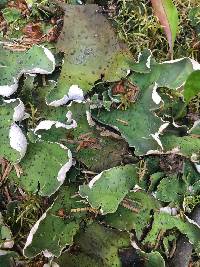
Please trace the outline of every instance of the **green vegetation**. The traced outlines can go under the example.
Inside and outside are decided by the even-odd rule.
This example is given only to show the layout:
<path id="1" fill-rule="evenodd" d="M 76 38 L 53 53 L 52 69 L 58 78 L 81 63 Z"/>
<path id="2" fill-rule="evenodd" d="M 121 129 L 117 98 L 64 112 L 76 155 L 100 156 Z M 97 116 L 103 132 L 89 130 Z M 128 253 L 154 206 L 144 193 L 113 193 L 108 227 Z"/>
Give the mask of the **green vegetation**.
<path id="1" fill-rule="evenodd" d="M 153 15 L 153 11 L 149 1 L 144 0 L 138 1 L 137 0 L 129 1 L 120 0 L 117 1 L 119 10 L 116 15 L 113 17 L 119 37 L 126 42 L 134 55 L 136 55 L 145 48 L 149 48 L 153 53 L 156 58 L 160 61 L 169 59 L 168 48 L 167 42 L 162 29 L 161 25 L 159 23 L 157 18 Z M 174 58 L 179 58 L 187 56 L 198 60 L 200 59 L 199 50 L 199 40 L 198 33 L 195 29 L 191 22 L 189 14 L 190 14 L 192 9 L 198 7 L 199 3 L 198 0 L 185 0 L 181 1 L 178 0 L 174 1 L 176 6 L 179 13 L 179 29 L 175 43 L 174 50 Z M 195 24 L 198 23 L 198 18 L 197 16 Z"/>
<path id="2" fill-rule="evenodd" d="M 19 0 L 15 1 L 1 1 L 0 9 L 0 150 L 0 266 L 5 267 L 67 267 L 123 267 L 130 266 L 155 267 L 176 266 L 177 262 L 183 267 L 195 267 L 199 265 L 200 247 L 200 66 L 200 8 L 197 0 L 183 1 L 112 0 L 108 1 L 89 0 L 85 1 Z"/>

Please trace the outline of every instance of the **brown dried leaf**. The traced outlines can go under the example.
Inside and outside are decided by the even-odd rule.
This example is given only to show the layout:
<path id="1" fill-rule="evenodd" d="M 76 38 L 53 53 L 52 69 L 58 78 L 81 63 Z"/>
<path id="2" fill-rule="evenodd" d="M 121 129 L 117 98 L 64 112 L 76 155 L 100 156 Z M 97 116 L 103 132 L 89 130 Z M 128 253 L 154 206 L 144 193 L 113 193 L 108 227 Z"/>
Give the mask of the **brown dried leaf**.
<path id="1" fill-rule="evenodd" d="M 27 16 L 30 15 L 30 12 L 28 8 L 27 4 L 25 0 L 16 0 L 14 1 L 9 1 L 8 3 L 8 7 L 12 8 L 16 8 L 20 10 L 22 14 L 23 15 Z"/>
<path id="2" fill-rule="evenodd" d="M 34 39 L 40 39 L 43 35 L 41 28 L 41 24 L 39 23 L 28 23 L 23 30 L 22 30 L 26 37 Z"/>
<path id="3" fill-rule="evenodd" d="M 79 144 L 76 150 L 77 153 L 80 149 L 88 148 L 99 149 L 101 149 L 101 147 L 99 143 L 97 138 L 88 137 L 86 138 L 82 139 L 84 140 L 79 141 Z"/>
<path id="4" fill-rule="evenodd" d="M 53 42 L 57 41 L 58 38 L 60 34 L 60 32 L 56 24 L 55 26 L 48 31 L 47 36 L 47 41 L 49 42 Z"/>
<path id="5" fill-rule="evenodd" d="M 177 34 L 179 20 L 178 19 L 178 13 L 176 8 L 172 0 L 151 0 L 151 1 L 155 14 L 158 18 L 166 34 L 169 45 L 171 56 L 173 53 L 173 49 L 174 43 L 176 36 L 176 32 Z"/>

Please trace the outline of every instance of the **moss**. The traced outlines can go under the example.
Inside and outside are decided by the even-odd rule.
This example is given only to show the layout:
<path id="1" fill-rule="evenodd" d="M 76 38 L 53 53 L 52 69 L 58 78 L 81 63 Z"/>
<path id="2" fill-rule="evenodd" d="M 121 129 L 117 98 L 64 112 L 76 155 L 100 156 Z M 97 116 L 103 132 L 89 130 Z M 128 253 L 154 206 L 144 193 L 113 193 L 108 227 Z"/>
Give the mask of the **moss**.
<path id="1" fill-rule="evenodd" d="M 116 29 L 120 38 L 121 39 L 126 42 L 136 58 L 141 49 L 148 48 L 152 50 L 154 55 L 158 61 L 169 59 L 168 46 L 166 38 L 157 18 L 153 15 L 153 11 L 151 6 L 150 1 L 144 0 L 139 1 L 137 0 L 119 0 L 116 2 L 117 10 L 116 14 L 113 18 Z M 186 56 L 189 56 L 195 59 L 200 60 L 200 53 L 198 36 L 194 28 L 190 24 L 188 14 L 191 8 L 198 6 L 199 0 L 175 0 L 174 2 L 177 7 L 179 14 L 180 21 L 179 30 L 175 44 L 174 51 L 174 58 L 178 58 Z"/>

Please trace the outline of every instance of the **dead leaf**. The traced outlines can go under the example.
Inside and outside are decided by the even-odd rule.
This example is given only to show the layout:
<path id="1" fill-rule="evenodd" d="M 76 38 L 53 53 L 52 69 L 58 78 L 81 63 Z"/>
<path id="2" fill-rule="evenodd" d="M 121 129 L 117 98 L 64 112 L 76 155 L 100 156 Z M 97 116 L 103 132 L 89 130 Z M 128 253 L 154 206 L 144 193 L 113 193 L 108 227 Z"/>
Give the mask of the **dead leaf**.
<path id="1" fill-rule="evenodd" d="M 40 39 L 43 35 L 41 28 L 41 24 L 39 23 L 29 23 L 29 25 L 28 23 L 22 31 L 25 35 L 26 37 L 34 39 Z"/>
<path id="2" fill-rule="evenodd" d="M 151 1 L 155 14 L 158 18 L 161 24 L 162 25 L 168 40 L 170 51 L 171 56 L 172 56 L 174 43 L 176 36 L 178 28 L 179 19 L 178 18 L 178 12 L 172 0 L 151 0 Z"/>
<path id="3" fill-rule="evenodd" d="M 26 16 L 30 15 L 30 12 L 28 8 L 27 4 L 25 0 L 17 0 L 13 1 L 9 1 L 7 6 L 11 8 L 15 8 L 20 10 L 22 14 L 22 15 Z"/>
<path id="4" fill-rule="evenodd" d="M 7 30 L 7 23 L 3 16 L 1 12 L 0 13 L 0 32 L 4 32 L 2 33 L 5 34 Z"/>
<path id="5" fill-rule="evenodd" d="M 48 31 L 47 36 L 47 41 L 49 42 L 53 42 L 57 41 L 58 37 L 59 37 L 60 33 L 59 29 L 57 25 L 56 25 Z"/>
<path id="6" fill-rule="evenodd" d="M 121 94 L 125 93 L 124 81 L 120 81 L 120 82 L 114 85 L 112 89 L 112 94 L 114 95 Z"/>
<path id="7" fill-rule="evenodd" d="M 101 149 L 101 147 L 97 139 L 95 138 L 89 137 L 85 137 L 87 138 L 83 138 L 83 140 L 79 141 L 79 144 L 76 150 L 77 153 L 80 149 L 86 148 L 99 149 Z"/>

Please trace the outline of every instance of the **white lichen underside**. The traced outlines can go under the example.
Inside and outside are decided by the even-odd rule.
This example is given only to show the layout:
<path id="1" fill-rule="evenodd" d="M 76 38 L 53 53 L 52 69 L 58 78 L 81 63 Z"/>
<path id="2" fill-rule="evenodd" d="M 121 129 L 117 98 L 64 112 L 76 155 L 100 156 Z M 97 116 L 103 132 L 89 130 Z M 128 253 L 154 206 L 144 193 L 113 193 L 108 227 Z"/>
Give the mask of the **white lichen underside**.
<path id="1" fill-rule="evenodd" d="M 12 148 L 20 153 L 20 158 L 17 160 L 19 161 L 25 156 L 27 148 L 27 142 L 26 138 L 21 129 L 16 123 L 13 123 L 10 128 L 9 133 L 10 145 Z"/>
<path id="2" fill-rule="evenodd" d="M 64 150 L 68 150 L 68 159 L 69 159 L 67 163 L 64 164 L 61 168 L 58 173 L 57 179 L 62 185 L 65 179 L 66 175 L 66 174 L 70 169 L 72 165 L 73 161 L 72 158 L 72 154 L 70 150 L 66 147 L 64 145 L 60 144 L 61 148 L 66 149 Z"/>
<path id="3" fill-rule="evenodd" d="M 52 106 L 57 107 L 65 104 L 71 100 L 75 101 L 76 102 L 80 103 L 84 100 L 84 96 L 83 91 L 78 85 L 72 85 L 69 89 L 68 94 L 64 95 L 61 99 L 56 100 L 46 104 Z"/>
<path id="4" fill-rule="evenodd" d="M 10 96 L 17 91 L 18 87 L 18 83 L 19 79 L 20 78 L 22 74 L 51 74 L 55 69 L 55 60 L 54 56 L 51 51 L 43 46 L 41 46 L 43 49 L 46 56 L 52 64 L 52 68 L 50 71 L 43 69 L 39 68 L 41 67 L 36 67 L 31 69 L 21 70 L 20 73 L 18 73 L 17 77 L 13 77 L 13 82 L 12 84 L 8 84 L 2 85 L 0 87 L 0 95 L 4 97 L 8 97 Z"/>

